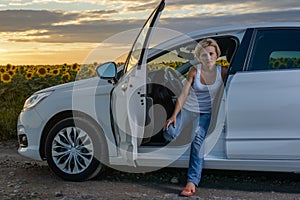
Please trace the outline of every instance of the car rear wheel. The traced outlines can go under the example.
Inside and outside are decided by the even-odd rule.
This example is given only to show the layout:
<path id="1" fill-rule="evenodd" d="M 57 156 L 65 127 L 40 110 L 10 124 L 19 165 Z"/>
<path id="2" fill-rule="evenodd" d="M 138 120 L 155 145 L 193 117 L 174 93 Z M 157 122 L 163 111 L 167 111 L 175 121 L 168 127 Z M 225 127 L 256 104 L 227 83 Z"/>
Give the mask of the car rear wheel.
<path id="1" fill-rule="evenodd" d="M 86 119 L 78 118 L 67 118 L 58 122 L 50 131 L 46 141 L 46 156 L 48 164 L 52 171 L 58 176 L 65 180 L 72 181 L 82 181 L 90 179 L 98 175 L 103 168 L 101 161 L 104 157 L 106 148 L 102 139 L 103 133 L 95 126 Z"/>

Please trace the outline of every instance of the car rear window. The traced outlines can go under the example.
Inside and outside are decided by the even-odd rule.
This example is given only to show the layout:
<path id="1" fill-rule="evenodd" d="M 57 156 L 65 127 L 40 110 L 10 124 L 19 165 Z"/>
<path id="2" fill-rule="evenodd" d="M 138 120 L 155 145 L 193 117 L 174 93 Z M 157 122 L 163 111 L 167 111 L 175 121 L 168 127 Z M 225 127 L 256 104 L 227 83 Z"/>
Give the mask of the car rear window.
<path id="1" fill-rule="evenodd" d="M 297 28 L 293 29 L 278 29 L 258 30 L 256 36 L 254 45 L 248 68 L 248 70 L 272 70 L 291 69 L 300 68 L 300 33 L 300 29 Z"/>

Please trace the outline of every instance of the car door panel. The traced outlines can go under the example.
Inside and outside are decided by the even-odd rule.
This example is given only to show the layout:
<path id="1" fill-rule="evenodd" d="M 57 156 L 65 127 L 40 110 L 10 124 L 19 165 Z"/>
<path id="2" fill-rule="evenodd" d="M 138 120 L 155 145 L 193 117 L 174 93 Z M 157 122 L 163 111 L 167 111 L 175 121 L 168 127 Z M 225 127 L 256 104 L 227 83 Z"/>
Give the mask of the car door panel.
<path id="1" fill-rule="evenodd" d="M 265 71 L 243 72 L 236 73 L 230 82 L 227 95 L 228 99 L 227 110 L 227 128 L 226 145 L 228 158 L 253 159 L 300 159 L 300 154 L 295 152 L 300 152 L 300 125 L 299 121 L 300 105 L 300 95 L 297 91 L 300 86 L 300 70 L 275 70 L 273 71 Z"/>
<path id="2" fill-rule="evenodd" d="M 129 165 L 136 166 L 135 161 L 137 157 L 138 138 L 142 138 L 143 137 L 146 120 L 146 78 L 146 64 L 149 41 L 151 36 L 152 29 L 159 18 L 165 4 L 164 0 L 162 0 L 155 10 L 152 13 L 137 37 L 129 54 L 125 64 L 123 77 L 118 81 L 112 93 L 111 105 L 114 120 L 114 124 L 117 139 L 119 148 L 119 152 Z"/>
<path id="3" fill-rule="evenodd" d="M 126 159 L 128 163 L 133 165 L 132 161 L 136 159 L 136 153 L 137 151 L 136 138 L 142 137 L 137 134 L 143 133 L 145 117 L 144 112 L 145 114 L 145 98 L 143 94 L 145 93 L 143 85 L 144 85 L 142 76 L 136 76 L 136 68 L 127 74 L 127 75 L 115 88 L 112 94 L 112 110 L 114 122 L 117 126 L 118 134 L 120 138 L 120 152 L 122 156 Z"/>

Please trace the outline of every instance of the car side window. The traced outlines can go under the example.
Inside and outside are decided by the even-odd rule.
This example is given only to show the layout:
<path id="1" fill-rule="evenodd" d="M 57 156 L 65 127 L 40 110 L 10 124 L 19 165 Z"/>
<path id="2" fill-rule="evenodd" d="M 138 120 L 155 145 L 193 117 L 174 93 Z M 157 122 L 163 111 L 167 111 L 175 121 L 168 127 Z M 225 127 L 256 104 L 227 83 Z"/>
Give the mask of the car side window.
<path id="1" fill-rule="evenodd" d="M 172 50 L 167 51 L 154 59 L 147 63 L 148 69 L 149 71 L 153 71 L 161 69 L 168 67 L 170 67 L 175 70 L 185 64 L 194 59 L 194 50 L 196 43 L 191 43 L 193 44 L 186 44 L 182 46 L 176 48 Z"/>
<path id="2" fill-rule="evenodd" d="M 257 30 L 255 41 L 249 63 L 248 70 L 252 71 L 257 70 L 276 70 L 289 69 L 300 68 L 300 29 L 290 29 L 273 29 Z"/>
<path id="3" fill-rule="evenodd" d="M 160 54 L 156 57 L 149 60 L 147 64 L 148 72 L 152 72 L 169 67 L 175 70 L 182 75 L 180 78 L 183 79 L 185 78 L 191 66 L 198 64 L 198 60 L 194 57 L 194 50 L 197 44 L 201 39 L 196 40 L 198 41 L 189 42 L 173 48 L 165 51 Z M 218 64 L 225 67 L 229 67 L 230 62 L 236 50 L 238 43 L 236 38 L 231 36 L 224 36 L 220 37 L 211 37 L 216 40 L 221 50 L 221 54 L 217 61 L 217 65 Z"/>

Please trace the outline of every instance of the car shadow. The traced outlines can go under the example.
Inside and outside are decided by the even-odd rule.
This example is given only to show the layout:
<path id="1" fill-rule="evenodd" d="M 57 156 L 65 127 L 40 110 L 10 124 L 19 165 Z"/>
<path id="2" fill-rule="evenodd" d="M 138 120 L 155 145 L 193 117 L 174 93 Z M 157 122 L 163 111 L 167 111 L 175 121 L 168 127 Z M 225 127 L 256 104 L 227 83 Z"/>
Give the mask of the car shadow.
<path id="1" fill-rule="evenodd" d="M 291 193 L 300 194 L 300 174 L 291 173 L 246 171 L 224 170 L 210 170 L 204 169 L 202 175 L 202 179 L 199 185 L 199 188 L 224 190 L 232 190 L 250 192 L 268 192 Z M 185 185 L 186 181 L 186 173 L 187 169 L 177 168 L 164 168 L 156 171 L 145 173 L 128 173 L 110 169 L 101 176 L 94 180 L 104 180 L 137 184 L 139 184 L 168 193 L 178 194 Z"/>

